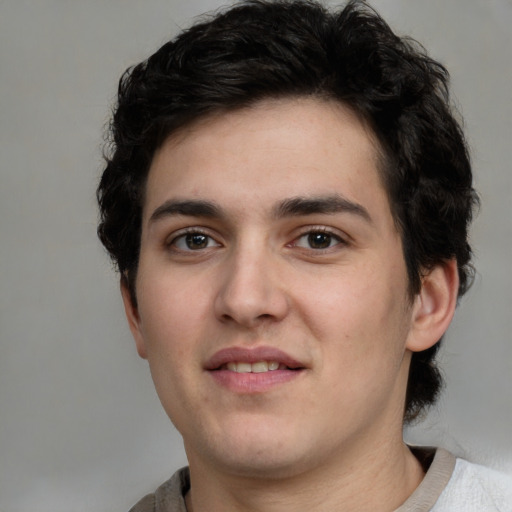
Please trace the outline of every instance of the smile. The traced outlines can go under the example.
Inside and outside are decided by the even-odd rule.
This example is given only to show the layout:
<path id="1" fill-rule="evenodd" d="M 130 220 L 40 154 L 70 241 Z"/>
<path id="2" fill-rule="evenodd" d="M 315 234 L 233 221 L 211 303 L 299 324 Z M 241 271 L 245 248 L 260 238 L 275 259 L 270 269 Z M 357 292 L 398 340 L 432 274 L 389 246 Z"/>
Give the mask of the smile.
<path id="1" fill-rule="evenodd" d="M 247 348 L 236 346 L 225 348 L 215 353 L 204 365 L 205 369 L 210 371 L 221 370 L 239 373 L 264 373 L 270 371 L 303 369 L 306 365 L 284 352 L 273 347 L 263 346 L 252 348 Z"/>
<path id="2" fill-rule="evenodd" d="M 234 393 L 243 395 L 252 394 L 258 394 L 270 391 L 300 377 L 307 368 L 304 364 L 284 352 L 273 347 L 265 347 L 247 348 L 234 346 L 220 350 L 211 357 L 205 364 L 205 369 L 216 384 Z"/>
<path id="3" fill-rule="evenodd" d="M 226 369 L 233 372 L 240 373 L 264 373 L 270 371 L 274 371 L 279 369 L 283 370 L 287 368 L 286 366 L 276 361 L 259 361 L 254 363 L 242 362 L 230 362 L 223 366 L 219 369 Z"/>

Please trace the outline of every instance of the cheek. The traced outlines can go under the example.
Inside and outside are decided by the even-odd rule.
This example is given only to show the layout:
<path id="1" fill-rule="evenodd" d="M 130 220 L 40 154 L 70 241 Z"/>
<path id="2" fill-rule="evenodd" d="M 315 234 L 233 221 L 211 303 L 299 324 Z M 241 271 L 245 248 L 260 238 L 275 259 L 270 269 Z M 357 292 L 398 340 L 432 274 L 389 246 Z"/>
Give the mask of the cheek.
<path id="1" fill-rule="evenodd" d="M 397 396 L 395 392 L 401 381 L 400 377 L 403 366 L 407 328 L 407 316 L 404 312 L 404 304 L 399 293 L 395 293 L 392 289 L 367 284 L 353 289 L 351 293 L 340 291 L 333 298 L 333 302 L 325 303 L 323 322 L 316 324 L 320 342 L 318 346 L 322 353 L 323 371 L 327 377 L 322 381 L 327 385 L 323 390 L 323 395 L 329 402 L 324 406 L 332 411 L 347 410 L 358 421 L 367 421 L 369 411 L 376 414 L 388 405 L 390 396 Z"/>
<path id="2" fill-rule="evenodd" d="M 340 370 L 352 374 L 356 372 L 368 373 L 384 366 L 395 366 L 402 359 L 409 322 L 408 311 L 405 292 L 407 283 L 402 279 L 403 269 L 394 267 L 387 277 L 377 265 L 373 270 L 367 266 L 363 273 L 361 269 L 343 273 L 338 281 L 331 279 L 327 286 L 318 287 L 313 294 L 311 286 L 307 296 L 309 306 L 302 307 L 314 336 L 324 342 L 319 344 L 320 349 L 324 351 L 324 360 L 336 360 Z"/>
<path id="3" fill-rule="evenodd" d="M 177 283 L 170 283 L 164 279 L 158 279 L 153 281 L 147 280 L 141 283 L 139 291 L 139 311 L 141 322 L 141 332 L 145 341 L 149 362 L 152 367 L 160 360 L 163 364 L 167 361 L 179 367 L 179 363 L 188 357 L 194 344 L 194 340 L 198 338 L 198 328 L 203 322 L 204 310 L 198 297 L 191 293 L 189 288 L 180 287 Z"/>
<path id="4" fill-rule="evenodd" d="M 316 291 L 312 293 L 313 287 L 309 286 L 308 295 L 310 302 L 315 309 L 314 316 L 323 317 L 324 321 L 329 323 L 333 322 L 351 328 L 359 328 L 366 330 L 384 323 L 395 314 L 398 308 L 397 300 L 401 286 L 399 282 L 389 283 L 383 275 L 379 273 L 378 269 L 366 268 L 362 272 L 359 268 L 341 270 L 339 278 L 332 278 L 322 285 L 316 287 Z"/>
<path id="5" fill-rule="evenodd" d="M 140 290 L 139 310 L 141 321 L 141 331 L 145 341 L 148 362 L 157 393 L 164 408 L 173 423 L 179 428 L 184 413 L 189 407 L 187 397 L 195 392 L 195 369 L 201 368 L 198 358 L 198 343 L 201 338 L 200 330 L 204 324 L 201 311 L 201 303 L 189 293 L 177 293 L 175 286 L 163 286 L 161 280 L 154 283 L 146 281 Z"/>

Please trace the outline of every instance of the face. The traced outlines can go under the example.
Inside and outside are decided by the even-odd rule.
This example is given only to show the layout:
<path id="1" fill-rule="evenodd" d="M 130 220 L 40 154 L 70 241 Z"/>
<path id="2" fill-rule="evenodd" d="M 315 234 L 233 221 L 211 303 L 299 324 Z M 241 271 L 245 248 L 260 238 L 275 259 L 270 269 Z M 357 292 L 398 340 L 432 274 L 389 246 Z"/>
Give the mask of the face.
<path id="1" fill-rule="evenodd" d="M 124 290 L 126 307 L 140 356 L 148 359 L 157 392 L 168 415 L 183 436 L 191 466 L 201 464 L 244 474 L 290 474 L 347 456 L 356 449 L 373 449 L 392 435 L 400 435 L 408 366 L 412 310 L 401 244 L 377 167 L 377 151 L 372 135 L 353 113 L 339 104 L 308 99 L 292 99 L 261 103 L 253 107 L 206 119 L 170 138 L 155 155 L 148 178 L 144 207 L 139 268 L 136 283 L 138 306 L 134 310 Z"/>

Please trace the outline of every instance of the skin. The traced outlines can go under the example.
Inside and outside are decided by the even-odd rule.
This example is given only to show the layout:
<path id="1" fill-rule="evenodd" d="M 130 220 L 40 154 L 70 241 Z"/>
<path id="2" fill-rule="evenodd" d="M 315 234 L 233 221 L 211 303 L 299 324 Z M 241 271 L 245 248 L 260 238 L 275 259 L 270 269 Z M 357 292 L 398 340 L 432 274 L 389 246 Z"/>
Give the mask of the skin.
<path id="1" fill-rule="evenodd" d="M 261 102 L 250 108 L 203 119 L 169 138 L 155 155 L 149 173 L 143 212 L 140 259 L 136 282 L 137 308 L 132 304 L 126 287 L 122 288 L 127 315 L 140 357 L 147 358 L 159 397 L 169 417 L 183 436 L 191 472 L 192 489 L 186 500 L 190 511 L 360 510 L 394 510 L 415 490 L 424 473 L 402 440 L 403 407 L 411 352 L 428 348 L 440 338 L 453 316 L 458 281 L 455 261 L 440 265 L 424 276 L 421 294 L 410 298 L 401 242 L 378 171 L 378 147 L 371 132 L 348 108 L 336 103 L 309 98 Z M 220 349 L 278 348 L 300 364 L 300 370 L 282 372 L 286 378 L 270 385 L 268 373 L 251 378 L 231 374 L 228 386 L 207 365 Z M 318 203 L 309 209 L 288 207 L 314 198 Z M 215 213 L 197 205 L 215 205 Z"/>

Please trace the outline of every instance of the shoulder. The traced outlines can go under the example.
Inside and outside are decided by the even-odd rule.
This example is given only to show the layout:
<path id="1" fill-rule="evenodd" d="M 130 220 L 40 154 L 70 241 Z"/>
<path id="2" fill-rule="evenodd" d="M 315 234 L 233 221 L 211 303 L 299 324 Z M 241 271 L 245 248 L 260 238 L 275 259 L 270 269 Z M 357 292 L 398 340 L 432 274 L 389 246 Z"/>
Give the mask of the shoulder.
<path id="1" fill-rule="evenodd" d="M 452 475 L 447 485 L 431 512 L 439 512 L 460 510 L 466 512 L 512 512 L 512 476 L 487 467 L 471 463 L 463 459 L 457 459 Z"/>
<path id="2" fill-rule="evenodd" d="M 147 495 L 134 505 L 129 512 L 186 512 L 184 497 L 190 486 L 190 480 L 188 468 L 182 468 L 175 473 L 171 478 L 158 487 L 155 492 Z"/>
<path id="3" fill-rule="evenodd" d="M 487 467 L 471 463 L 463 459 L 454 457 L 451 453 L 443 449 L 437 449 L 412 447 L 413 452 L 423 464 L 428 469 L 423 480 L 416 490 L 402 506 L 398 508 L 395 512 L 499 512 L 512 512 L 512 475 L 508 475 Z"/>

